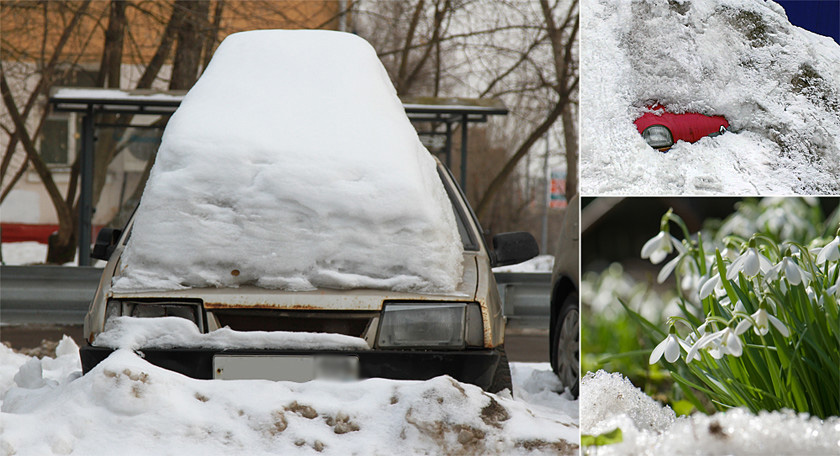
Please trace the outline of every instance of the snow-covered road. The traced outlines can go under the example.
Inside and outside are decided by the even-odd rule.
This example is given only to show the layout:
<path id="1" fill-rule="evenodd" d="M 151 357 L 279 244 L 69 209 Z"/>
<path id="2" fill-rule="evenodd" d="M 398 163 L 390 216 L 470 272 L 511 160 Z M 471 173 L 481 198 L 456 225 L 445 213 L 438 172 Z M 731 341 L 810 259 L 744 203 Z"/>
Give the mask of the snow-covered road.
<path id="1" fill-rule="evenodd" d="M 32 358 L 0 345 L 0 455 L 82 454 L 86 455 L 139 454 L 519 454 L 577 454 L 579 442 L 577 403 L 567 393 L 557 394 L 560 385 L 547 364 L 512 363 L 515 399 L 506 394 L 494 395 L 444 376 L 427 381 L 396 381 L 376 379 L 345 383 L 318 381 L 298 384 L 289 382 L 196 380 L 153 366 L 129 350 L 118 351 L 86 375 L 81 376 L 77 345 L 66 336 L 59 344 L 55 358 Z"/>

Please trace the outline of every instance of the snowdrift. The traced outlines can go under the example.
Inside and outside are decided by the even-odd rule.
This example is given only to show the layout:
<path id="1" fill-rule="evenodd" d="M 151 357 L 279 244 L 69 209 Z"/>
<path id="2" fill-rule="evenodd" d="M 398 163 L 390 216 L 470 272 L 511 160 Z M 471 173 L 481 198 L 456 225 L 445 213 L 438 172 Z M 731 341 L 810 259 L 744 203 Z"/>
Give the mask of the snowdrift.
<path id="1" fill-rule="evenodd" d="M 830 39 L 791 25 L 781 7 L 772 1 L 738 0 L 595 0 L 582 3 L 581 106 L 581 191 L 585 194 L 833 194 L 840 192 L 840 45 Z M 731 123 L 731 131 L 716 138 L 704 138 L 693 144 L 679 142 L 665 155 L 647 146 L 632 122 L 656 101 L 673 113 L 694 112 L 709 115 L 723 115 Z"/>
<path id="2" fill-rule="evenodd" d="M 709 415 L 697 413 L 690 416 L 677 418 L 669 406 L 664 407 L 636 387 L 619 373 L 609 373 L 602 370 L 595 373 L 589 372 L 581 380 L 580 401 L 581 433 L 591 435 L 604 434 L 620 427 L 624 441 L 598 447 L 595 453 L 599 455 L 663 455 L 668 454 L 691 455 L 761 455 L 765 454 L 794 455 L 821 455 L 836 454 L 840 438 L 840 417 L 832 417 L 824 421 L 806 414 L 797 414 L 789 410 L 781 412 L 765 412 L 755 415 L 742 407 Z"/>
<path id="3" fill-rule="evenodd" d="M 0 454 L 18 455 L 71 454 L 97 455 L 200 454 L 297 455 L 490 454 L 577 454 L 579 440 L 576 414 L 577 402 L 548 390 L 559 386 L 548 365 L 512 365 L 517 397 L 532 398 L 533 404 L 485 393 L 476 387 L 443 376 L 424 382 L 375 379 L 344 383 L 317 381 L 297 384 L 292 382 L 195 380 L 149 364 L 130 350 L 119 350 L 86 375 L 80 377 L 78 347 L 66 336 L 57 349 L 58 358 L 29 358 L 0 345 Z"/>
<path id="4" fill-rule="evenodd" d="M 434 160 L 420 142 L 373 47 L 357 36 L 340 32 L 269 30 L 232 34 L 222 42 L 207 69 L 170 120 L 136 216 L 133 232 L 122 259 L 121 277 L 115 280 L 114 291 L 174 290 L 189 287 L 234 287 L 246 284 L 286 290 L 310 290 L 316 288 L 379 288 L 407 291 L 447 292 L 455 289 L 461 279 L 463 250 L 450 203 L 437 174 Z"/>

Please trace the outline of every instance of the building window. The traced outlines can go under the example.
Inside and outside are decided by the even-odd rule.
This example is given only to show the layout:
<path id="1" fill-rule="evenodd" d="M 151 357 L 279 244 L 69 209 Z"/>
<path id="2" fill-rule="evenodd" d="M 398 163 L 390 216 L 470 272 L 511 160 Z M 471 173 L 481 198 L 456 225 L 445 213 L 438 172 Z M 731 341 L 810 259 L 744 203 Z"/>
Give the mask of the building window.
<path id="1" fill-rule="evenodd" d="M 69 119 L 66 117 L 52 117 L 45 120 L 40 133 L 40 154 L 45 163 L 49 165 L 69 165 L 71 157 L 69 153 L 70 137 Z"/>

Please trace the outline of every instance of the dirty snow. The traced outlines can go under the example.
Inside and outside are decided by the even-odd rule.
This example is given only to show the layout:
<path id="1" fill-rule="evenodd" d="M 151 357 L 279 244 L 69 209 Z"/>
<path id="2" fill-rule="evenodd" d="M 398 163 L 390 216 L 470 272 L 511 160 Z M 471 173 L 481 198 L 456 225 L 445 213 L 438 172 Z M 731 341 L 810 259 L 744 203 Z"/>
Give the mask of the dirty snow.
<path id="1" fill-rule="evenodd" d="M 325 31 L 267 30 L 230 34 L 219 47 L 206 71 L 187 95 L 169 123 L 136 216 L 136 221 L 122 260 L 122 277 L 115 279 L 114 290 L 123 292 L 192 287 L 234 287 L 245 284 L 291 290 L 310 290 L 316 288 L 377 288 L 404 291 L 451 292 L 461 281 L 463 250 L 450 203 L 436 171 L 436 163 L 420 142 L 373 47 L 353 34 Z"/>
<path id="2" fill-rule="evenodd" d="M 669 407 L 663 406 L 641 391 L 620 374 L 597 371 L 582 378 L 580 394 L 581 434 L 597 435 L 606 433 L 618 428 L 622 429 L 623 442 L 598 447 L 596 454 L 601 456 L 618 455 L 661 455 L 665 454 L 698 455 L 835 455 L 840 453 L 840 417 L 819 420 L 806 414 L 797 414 L 789 410 L 778 412 L 762 412 L 755 416 L 743 407 L 709 415 L 697 413 L 688 417 L 677 417 Z"/>
<path id="3" fill-rule="evenodd" d="M 145 348 L 200 348 L 233 349 L 241 348 L 256 349 L 355 350 L 366 350 L 370 348 L 364 339 L 340 334 L 273 331 L 236 331 L 226 327 L 202 334 L 193 322 L 179 317 L 140 318 L 122 316 L 109 319 L 105 327 L 105 331 L 96 336 L 93 345 L 102 347 L 134 349 Z"/>
<path id="4" fill-rule="evenodd" d="M 840 46 L 829 37 L 820 36 L 789 24 L 783 9 L 772 1 L 740 0 L 595 0 L 582 3 L 581 106 L 581 194 L 835 194 L 840 192 Z M 671 112 L 696 112 L 727 117 L 732 130 L 716 138 L 705 138 L 694 144 L 679 142 L 665 155 L 648 147 L 632 122 L 653 102 L 660 102 Z"/>
<path id="5" fill-rule="evenodd" d="M 0 454 L 33 455 L 51 454 L 124 455 L 168 454 L 322 454 L 326 455 L 457 454 L 577 454 L 578 434 L 576 404 L 567 394 L 559 395 L 548 390 L 558 385 L 545 364 L 512 364 L 516 401 L 505 395 L 492 395 L 444 376 L 427 381 L 396 381 L 376 379 L 345 383 L 318 381 L 297 384 L 292 382 L 197 380 L 155 367 L 128 350 L 119 350 L 81 378 L 77 346 L 67 337 L 58 345 L 58 358 L 29 358 L 0 345 Z"/>
<path id="6" fill-rule="evenodd" d="M 503 272 L 530 273 L 537 273 L 542 272 L 551 273 L 554 265 L 554 255 L 538 255 L 538 256 L 521 263 L 513 265 L 496 267 L 492 269 L 494 273 Z"/>

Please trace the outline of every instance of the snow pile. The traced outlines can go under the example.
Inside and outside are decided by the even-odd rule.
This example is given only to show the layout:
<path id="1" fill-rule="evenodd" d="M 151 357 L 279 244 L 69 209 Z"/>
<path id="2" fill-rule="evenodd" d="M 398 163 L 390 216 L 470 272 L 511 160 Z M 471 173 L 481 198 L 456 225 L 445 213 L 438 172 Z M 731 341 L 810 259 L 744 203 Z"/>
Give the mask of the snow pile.
<path id="1" fill-rule="evenodd" d="M 25 265 L 43 263 L 46 258 L 48 245 L 33 241 L 23 241 L 25 242 L 5 243 L 2 244 L 3 262 L 4 265 Z"/>
<path id="2" fill-rule="evenodd" d="M 227 327 L 206 333 L 200 333 L 197 326 L 192 322 L 183 318 L 175 317 L 143 318 L 125 317 L 116 317 L 108 320 L 105 331 L 96 336 L 93 345 L 102 347 L 135 349 L 144 348 L 199 348 L 232 349 L 242 348 L 255 349 L 296 349 L 319 350 L 366 350 L 370 347 L 364 339 L 340 334 L 274 331 L 270 332 L 262 331 L 235 331 Z"/>
<path id="3" fill-rule="evenodd" d="M 461 281 L 463 250 L 450 203 L 436 171 L 436 163 L 421 144 L 374 49 L 362 39 L 351 34 L 324 31 L 270 30 L 232 34 L 221 44 L 208 67 L 169 122 L 137 213 L 132 235 L 123 255 L 121 277 L 115 280 L 114 289 L 121 292 L 192 287 L 234 287 L 245 284 L 297 291 L 318 288 L 377 288 L 404 291 L 449 292 Z"/>
<path id="4" fill-rule="evenodd" d="M 503 272 L 530 273 L 538 273 L 542 272 L 551 273 L 554 265 L 554 255 L 539 255 L 531 259 L 521 263 L 513 265 L 497 267 L 492 269 L 494 273 Z"/>
<path id="5" fill-rule="evenodd" d="M 424 382 L 395 381 L 376 379 L 346 383 L 318 381 L 297 384 L 289 382 L 196 380 L 151 365 L 128 350 L 118 350 L 84 377 L 78 377 L 78 354 L 72 369 L 65 369 L 66 380 L 37 385 L 38 373 L 31 373 L 9 390 L 2 404 L 0 454 L 33 455 L 49 454 L 122 455 L 171 454 L 321 454 L 328 455 L 367 454 L 577 454 L 579 438 L 576 420 L 558 411 L 486 393 L 477 388 L 443 376 Z M 3 346 L 0 350 L 0 366 L 16 355 Z M 32 359 L 27 363 L 49 365 L 48 359 Z M 0 381 L 9 384 L 6 373 Z M 540 389 L 530 384 L 529 390 Z"/>
<path id="6" fill-rule="evenodd" d="M 18 266 L 43 264 L 47 256 L 48 245 L 33 241 L 23 241 L 25 242 L 3 243 L 2 246 L 3 260 L 2 265 L 9 265 Z M 105 261 L 92 259 L 92 267 L 104 267 Z M 76 252 L 75 259 L 71 262 L 66 263 L 62 266 L 74 266 L 78 265 L 78 252 Z"/>
<path id="7" fill-rule="evenodd" d="M 511 375 L 514 388 L 514 395 L 517 400 L 530 404 L 531 409 L 535 414 L 541 410 L 548 416 L 555 416 L 558 411 L 572 418 L 577 422 L 579 418 L 578 402 L 574 400 L 570 392 L 562 384 L 551 368 L 550 363 L 510 363 Z M 563 390 L 563 394 L 556 393 Z"/>
<path id="8" fill-rule="evenodd" d="M 597 435 L 621 428 L 624 442 L 597 447 L 597 455 L 660 455 L 664 454 L 729 455 L 761 455 L 765 454 L 808 455 L 836 454 L 840 448 L 840 418 L 833 417 L 823 421 L 805 414 L 797 414 L 789 410 L 781 412 L 762 412 L 756 415 L 740 408 L 708 415 L 697 413 L 688 417 L 676 418 L 671 408 L 661 406 L 619 374 L 600 371 L 594 374 L 590 372 L 582 379 L 580 396 L 581 430 L 582 434 Z"/>
<path id="9" fill-rule="evenodd" d="M 582 194 L 697 194 L 710 193 L 743 194 L 837 193 L 840 188 L 840 46 L 830 38 L 819 36 L 790 24 L 782 8 L 775 3 L 750 0 L 638 0 L 628 1 L 596 0 L 582 3 L 581 108 L 582 121 L 581 164 Z M 693 144 L 678 142 L 666 155 L 647 146 L 633 123 L 653 102 L 659 102 L 672 112 L 694 112 L 727 117 L 732 131 L 715 138 L 704 138 Z"/>

